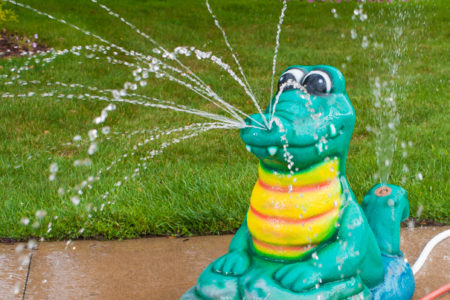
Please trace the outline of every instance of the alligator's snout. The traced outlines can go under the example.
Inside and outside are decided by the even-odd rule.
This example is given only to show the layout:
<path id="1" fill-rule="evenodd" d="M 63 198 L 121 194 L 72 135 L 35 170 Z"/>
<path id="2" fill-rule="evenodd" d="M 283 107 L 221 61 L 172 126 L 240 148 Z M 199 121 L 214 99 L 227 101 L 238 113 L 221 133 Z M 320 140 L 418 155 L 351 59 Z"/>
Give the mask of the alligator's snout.
<path id="1" fill-rule="evenodd" d="M 286 134 L 286 130 L 284 127 L 283 122 L 279 119 L 272 120 L 270 114 L 255 114 L 246 119 L 245 121 L 248 127 L 241 129 L 241 137 L 245 144 L 248 151 L 254 153 L 255 149 L 260 148 L 267 153 L 264 153 L 269 156 L 275 156 L 282 147 L 287 144 Z"/>

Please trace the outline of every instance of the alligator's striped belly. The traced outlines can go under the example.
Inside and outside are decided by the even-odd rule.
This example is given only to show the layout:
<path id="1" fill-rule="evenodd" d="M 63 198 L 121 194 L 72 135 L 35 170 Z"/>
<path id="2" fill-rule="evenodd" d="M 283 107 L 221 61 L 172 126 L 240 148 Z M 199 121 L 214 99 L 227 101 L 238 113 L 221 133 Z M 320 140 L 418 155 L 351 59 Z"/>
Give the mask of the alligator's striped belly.
<path id="1" fill-rule="evenodd" d="M 259 179 L 254 188 L 252 193 L 249 210 L 247 214 L 247 224 L 252 237 L 254 248 L 258 254 L 276 259 L 299 259 L 317 245 L 331 236 L 335 232 L 342 200 L 341 187 L 338 176 L 338 160 L 330 160 L 312 168 L 307 171 L 289 176 L 269 172 L 260 166 L 259 173 Z"/>

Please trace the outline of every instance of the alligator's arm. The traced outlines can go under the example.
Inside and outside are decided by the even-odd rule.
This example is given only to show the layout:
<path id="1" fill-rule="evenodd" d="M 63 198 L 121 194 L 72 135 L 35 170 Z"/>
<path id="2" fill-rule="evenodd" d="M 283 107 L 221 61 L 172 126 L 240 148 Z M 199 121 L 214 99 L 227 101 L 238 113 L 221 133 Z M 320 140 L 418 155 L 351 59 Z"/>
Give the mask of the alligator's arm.
<path id="1" fill-rule="evenodd" d="M 247 251 L 249 248 L 249 231 L 247 225 L 247 218 L 246 216 L 241 226 L 235 234 L 231 242 L 229 247 L 229 251 Z"/>
<path id="2" fill-rule="evenodd" d="M 309 260 L 302 262 L 289 265 L 282 268 L 275 274 L 275 279 L 279 281 L 283 286 L 297 292 L 314 287 L 317 284 L 335 281 L 359 275 L 366 285 L 371 287 L 382 281 L 383 277 L 383 270 L 379 248 L 376 244 L 375 239 L 358 204 L 353 200 L 347 200 L 343 215 L 340 221 L 340 226 L 337 238 L 335 241 L 313 254 Z"/>
<path id="3" fill-rule="evenodd" d="M 247 225 L 247 218 L 245 218 L 243 223 L 236 233 L 231 242 L 229 248 L 229 252 L 223 256 L 214 261 L 212 265 L 212 271 L 219 273 L 226 276 L 238 276 L 243 274 L 248 268 L 250 264 L 249 251 L 249 233 Z"/>

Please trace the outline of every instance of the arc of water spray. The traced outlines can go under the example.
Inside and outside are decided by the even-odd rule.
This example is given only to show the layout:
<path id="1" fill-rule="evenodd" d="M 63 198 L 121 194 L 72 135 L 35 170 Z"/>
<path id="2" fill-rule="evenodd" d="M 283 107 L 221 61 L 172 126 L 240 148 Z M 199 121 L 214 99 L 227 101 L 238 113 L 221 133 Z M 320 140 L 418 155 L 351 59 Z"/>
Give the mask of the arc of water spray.
<path id="1" fill-rule="evenodd" d="M 166 56 L 175 61 L 183 68 L 188 72 L 182 74 L 187 77 L 191 79 L 191 74 L 195 79 L 196 83 L 204 89 L 208 93 L 209 93 L 221 103 L 225 105 L 229 110 L 225 110 L 231 113 L 235 117 L 239 120 L 242 119 L 235 112 L 243 113 L 230 104 L 223 100 L 204 82 L 188 67 L 179 60 L 171 53 L 163 47 L 155 40 L 148 35 L 143 32 L 133 24 L 122 17 L 118 14 L 114 12 L 108 7 L 100 3 L 96 0 L 91 0 L 92 3 L 98 4 L 101 8 L 105 10 L 113 16 L 117 18 L 122 22 L 131 28 L 135 30 L 135 32 L 142 36 L 159 48 L 163 51 Z M 246 91 L 248 91 L 247 87 L 243 86 Z M 250 93 L 249 95 L 253 100 L 252 96 Z M 256 105 L 256 100 L 254 100 L 254 101 Z M 223 109 L 225 108 L 218 106 Z M 249 116 L 244 113 L 247 117 Z"/>
<path id="2" fill-rule="evenodd" d="M 272 67 L 272 75 L 271 80 L 270 93 L 269 97 L 272 97 L 273 89 L 273 85 L 276 68 L 276 64 L 278 51 L 279 47 L 279 40 L 281 32 L 281 26 L 284 20 L 285 12 L 287 8 L 287 2 L 288 1 L 284 0 L 283 5 L 279 19 L 278 26 L 277 24 L 277 29 L 276 42 L 274 52 Z M 272 110 L 272 101 L 270 101 L 269 108 L 269 112 L 273 111 Z M 272 125 L 272 124 L 273 123 L 269 124 Z"/>
<path id="3" fill-rule="evenodd" d="M 166 56 L 175 61 L 183 68 L 187 71 L 186 75 L 191 74 L 205 90 L 209 87 L 203 82 L 201 78 L 196 75 L 190 68 L 185 65 L 180 61 L 173 55 L 156 41 L 148 35 L 143 32 L 135 25 L 125 19 L 105 5 L 101 4 L 96 0 L 91 0 L 91 2 L 96 4 L 100 7 L 106 11 L 111 15 L 119 19 L 123 23 L 133 29 L 137 33 L 149 41 L 157 47 L 163 51 Z"/>
<path id="4" fill-rule="evenodd" d="M 162 153 L 164 149 L 173 144 L 179 143 L 183 140 L 189 139 L 199 135 L 201 133 L 214 129 L 229 129 L 234 128 L 228 124 L 217 122 L 215 123 L 196 123 L 181 127 L 158 132 L 157 134 L 147 138 L 143 143 L 135 144 L 132 148 L 144 146 L 150 142 L 158 140 L 163 136 L 168 136 L 174 133 L 176 133 L 193 130 L 193 132 L 180 137 L 174 138 L 168 142 L 164 142 L 159 148 L 146 151 L 147 156 L 139 157 L 142 162 Z M 119 163 L 124 161 L 124 158 L 128 157 L 128 153 L 125 153 L 120 155 L 106 167 L 102 168 L 96 172 L 96 176 L 90 176 L 78 184 L 70 188 L 72 191 L 76 190 L 78 195 L 88 184 L 82 184 L 89 181 L 89 177 L 95 178 L 97 182 L 104 173 L 119 165 Z M 133 178 L 139 174 L 139 168 L 137 168 L 130 177 Z M 105 192 L 102 196 L 105 200 L 109 192 Z M 144 169 L 146 168 L 144 163 Z"/>
<path id="5" fill-rule="evenodd" d="M 131 55 L 131 52 L 124 48 L 113 43 L 112 43 L 98 35 L 90 32 L 79 27 L 62 19 L 59 19 L 47 13 L 38 10 L 34 8 L 29 5 L 25 4 L 12 0 L 4 0 L 10 3 L 27 9 L 32 11 L 40 15 L 45 16 L 60 23 L 67 25 L 79 31 L 88 36 L 91 36 L 95 38 L 129 56 Z M 226 110 L 230 113 L 238 119 L 236 120 L 243 122 L 242 118 L 239 117 L 234 110 L 236 109 L 228 103 L 223 100 L 217 96 L 217 100 L 221 103 L 230 108 L 233 112 Z M 139 57 L 141 61 L 146 60 L 146 56 L 136 51 L 132 52 L 137 55 L 136 59 Z M 212 94 L 217 95 L 212 90 L 211 92 Z M 190 77 L 187 73 L 185 77 Z M 216 102 L 211 100 L 213 103 L 217 104 Z"/>
<path id="6" fill-rule="evenodd" d="M 117 92 L 116 90 L 111 90 L 109 89 L 103 90 L 96 87 L 92 87 L 81 84 L 74 83 L 50 82 L 46 81 L 48 82 L 43 82 L 47 85 L 59 85 L 67 87 L 77 87 L 88 88 L 89 90 L 96 91 L 106 94 Z M 193 87 L 186 83 L 168 74 L 170 80 L 174 81 L 180 85 L 184 85 L 188 88 L 192 90 L 199 95 L 209 101 L 212 101 L 203 95 L 196 87 Z M 155 99 L 157 98 L 152 98 L 146 97 L 153 101 L 157 101 L 163 103 L 174 105 L 187 110 L 193 110 L 192 108 L 180 105 L 170 101 L 160 100 Z M 44 83 L 40 81 L 32 81 L 28 82 L 20 80 L 18 75 L 14 80 L 19 80 L 19 84 L 24 85 L 29 84 L 33 84 Z M 138 67 L 137 65 L 129 62 L 119 60 L 116 61 L 129 67 Z M 74 52 L 74 46 L 71 50 L 67 49 L 60 51 L 62 54 L 66 54 L 70 52 Z M 86 48 L 86 50 L 98 51 L 96 49 L 96 45 L 91 48 Z M 261 129 L 265 129 L 262 124 L 258 123 L 262 127 L 253 126 Z M 146 96 L 135 94 L 135 96 L 140 97 L 144 97 Z M 194 110 L 199 114 L 203 111 L 200 110 Z M 242 122 L 242 127 L 249 126 Z M 53 56 L 50 61 L 52 61 L 57 56 Z M 207 115 L 213 115 L 206 112 L 203 112 Z M 245 115 L 247 115 L 239 110 L 237 111 Z M 149 69 L 144 68 L 142 69 L 150 71 Z M 226 119 L 230 122 L 233 121 L 230 119 Z M 13 81 L 4 84 L 10 83 L 12 85 Z M 80 50 L 77 45 L 76 49 Z M 219 115 L 215 115 L 213 116 L 219 117 Z"/>
<path id="7" fill-rule="evenodd" d="M 21 3 L 13 0 L 5 0 L 12 4 L 31 10 L 40 15 L 46 16 L 48 18 L 69 26 L 79 31 L 88 36 L 92 36 L 93 37 L 129 56 L 131 55 L 131 52 L 124 48 L 108 41 L 100 36 L 97 35 L 81 28 L 62 19 L 59 19 L 47 13 L 38 10 L 26 4 Z M 236 108 L 220 98 L 220 97 L 209 88 L 208 87 L 209 91 L 208 95 L 213 95 L 216 100 L 230 109 L 226 111 L 232 114 L 238 121 L 242 123 L 241 127 L 245 127 L 246 125 L 243 121 L 243 119 L 237 115 L 236 111 L 247 117 L 252 118 L 245 113 Z M 131 51 L 138 56 L 135 57 L 140 59 L 140 61 L 143 62 L 143 60 L 148 60 L 144 55 L 136 51 Z M 213 100 L 209 98 L 204 95 L 201 96 L 219 107 L 224 109 Z M 182 84 L 197 93 L 192 87 L 187 84 Z M 169 68 L 173 70 L 177 70 L 177 69 L 165 64 L 160 62 Z M 187 73 L 183 73 L 186 77 L 191 78 Z M 261 127 L 265 127 L 261 123 L 257 122 Z M 178 83 L 183 81 L 178 80 Z"/>
<path id="8" fill-rule="evenodd" d="M 216 16 L 213 12 L 208 0 L 205 0 L 206 5 L 209 12 L 213 19 L 216 26 L 221 32 L 224 40 L 234 60 L 237 65 L 240 72 L 245 83 L 244 89 L 245 91 L 249 96 L 252 100 L 256 107 L 258 111 L 261 115 L 263 119 L 266 126 L 268 126 L 269 125 L 266 119 L 266 118 L 262 112 L 261 108 L 255 97 L 250 85 L 247 79 L 240 63 L 236 55 L 235 54 L 233 49 L 231 45 L 228 40 L 227 36 L 224 30 L 221 26 Z"/>
<path id="9" fill-rule="evenodd" d="M 286 87 L 286 86 L 291 85 L 295 87 L 293 88 L 300 88 L 301 86 L 299 83 L 293 80 L 289 80 L 283 84 L 279 87 L 279 90 L 275 96 L 275 100 L 272 111 L 268 111 L 270 112 L 269 124 L 268 128 L 271 129 L 274 121 L 274 116 L 277 104 L 278 104 L 279 100 L 280 97 Z"/>
<path id="10" fill-rule="evenodd" d="M 221 122 L 230 126 L 234 128 L 242 128 L 241 124 L 232 119 L 219 115 L 206 112 L 199 110 L 194 109 L 190 109 L 186 107 L 177 105 L 170 105 L 130 99 L 124 98 L 111 98 L 104 96 L 85 94 L 74 95 L 72 94 L 68 95 L 51 91 L 53 92 L 37 94 L 41 97 L 48 97 L 53 96 L 57 94 L 57 98 L 77 99 L 81 100 L 86 97 L 86 98 L 98 101 L 124 103 L 143 106 L 146 107 L 153 107 L 172 110 L 186 113 L 191 114 Z M 5 98 L 12 98 L 16 97 L 19 98 L 30 97 L 36 95 L 36 94 L 19 94 L 3 93 L 0 97 Z M 150 98 L 156 102 L 163 102 L 165 101 L 155 98 Z"/>
<path id="11" fill-rule="evenodd" d="M 144 95 L 131 93 L 126 95 L 128 96 L 137 97 L 141 99 L 156 102 L 160 104 L 144 102 L 143 101 L 132 103 L 147 106 L 152 106 L 154 107 L 172 109 L 178 111 L 197 115 L 226 123 L 231 124 L 237 128 L 240 128 L 240 123 L 236 122 L 233 120 L 217 114 L 213 114 L 186 106 L 178 104 L 172 101 L 158 99 L 158 98 L 149 97 Z M 108 95 L 116 91 L 115 90 L 107 89 L 101 89 L 94 87 L 77 83 L 52 82 L 46 81 L 44 82 L 39 80 L 30 82 L 18 80 L 19 85 L 38 84 L 45 84 L 46 86 L 50 86 L 54 85 L 59 86 L 73 88 L 84 88 L 104 94 Z M 119 100 L 124 100 L 120 102 L 131 103 L 127 101 L 136 101 L 132 99 L 119 98 Z M 5 94 L 0 97 L 5 97 L 10 98 L 12 94 Z M 89 95 L 90 99 L 94 99 L 95 95 Z M 15 96 L 19 97 L 26 96 L 26 94 L 18 95 Z M 251 126 L 250 127 L 260 128 L 261 127 Z M 168 107 L 164 107 L 165 104 Z M 88 96 L 85 94 L 86 98 Z M 104 98 L 107 102 L 106 98 Z"/>

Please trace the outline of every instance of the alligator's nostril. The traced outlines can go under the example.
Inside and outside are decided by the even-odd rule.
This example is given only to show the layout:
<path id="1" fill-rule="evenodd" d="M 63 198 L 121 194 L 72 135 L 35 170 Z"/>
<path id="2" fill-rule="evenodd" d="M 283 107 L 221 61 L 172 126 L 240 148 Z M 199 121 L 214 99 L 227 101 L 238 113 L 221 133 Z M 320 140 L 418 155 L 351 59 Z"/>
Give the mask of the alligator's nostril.
<path id="1" fill-rule="evenodd" d="M 382 186 L 378 188 L 374 191 L 375 195 L 379 197 L 383 197 L 387 196 L 391 194 L 392 190 L 390 187 L 386 186 Z"/>

